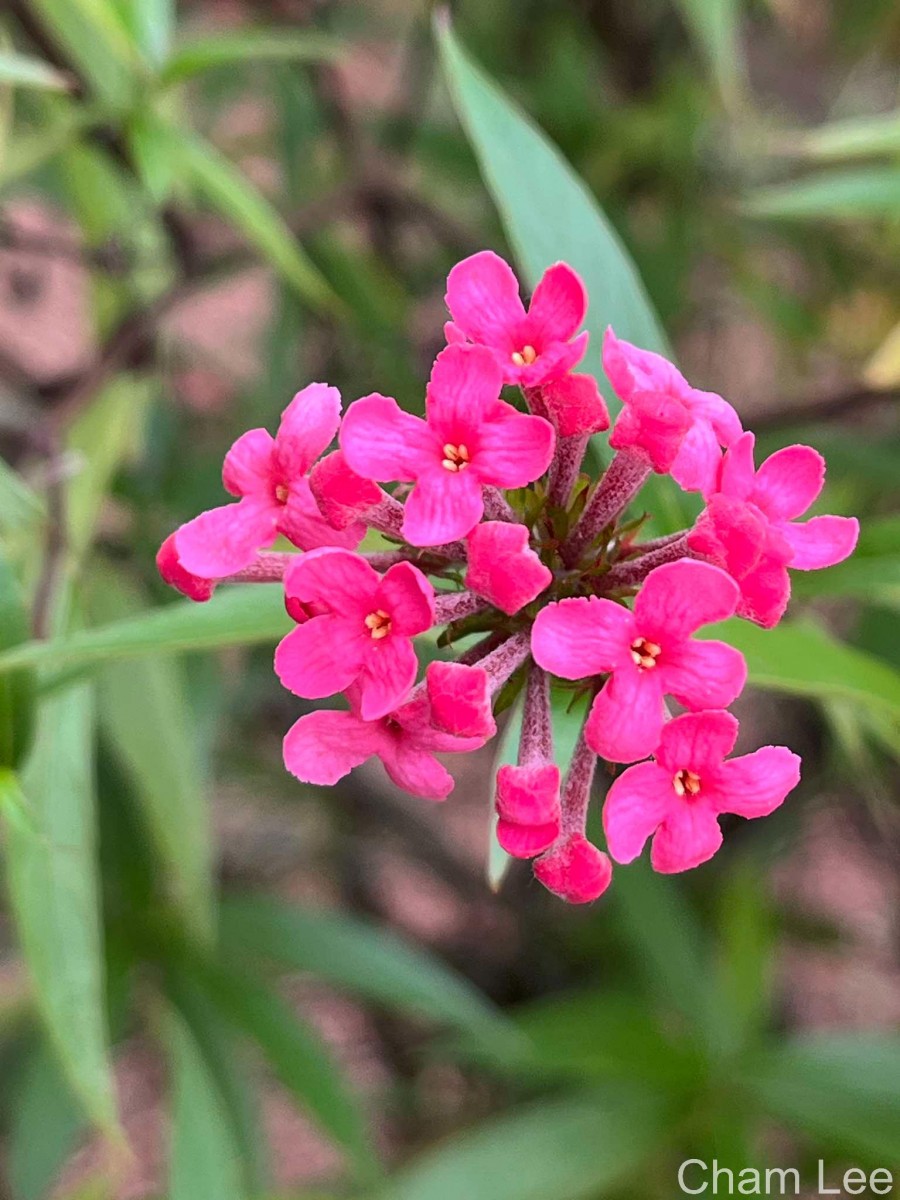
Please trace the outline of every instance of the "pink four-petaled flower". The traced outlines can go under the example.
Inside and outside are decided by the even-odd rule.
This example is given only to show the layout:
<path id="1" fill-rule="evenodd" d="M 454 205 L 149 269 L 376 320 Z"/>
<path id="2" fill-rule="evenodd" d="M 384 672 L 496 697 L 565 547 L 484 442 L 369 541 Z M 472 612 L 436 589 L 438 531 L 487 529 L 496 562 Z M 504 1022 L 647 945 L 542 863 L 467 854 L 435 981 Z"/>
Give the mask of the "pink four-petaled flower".
<path id="1" fill-rule="evenodd" d="M 257 550 L 270 546 L 280 533 L 304 550 L 327 545 L 355 548 L 366 531 L 364 526 L 356 522 L 339 532 L 325 521 L 311 494 L 307 477 L 310 467 L 332 440 L 340 422 L 341 399 L 338 389 L 314 382 L 298 393 L 284 411 L 275 437 L 262 427 L 248 431 L 237 440 L 226 455 L 223 468 L 223 485 L 240 502 L 208 510 L 179 528 L 174 535 L 179 565 L 192 575 L 214 580 L 236 573 L 251 563 Z"/>
<path id="2" fill-rule="evenodd" d="M 395 400 L 375 393 L 352 404 L 341 427 L 340 441 L 346 462 L 357 474 L 380 481 L 396 480 L 416 483 L 406 501 L 402 532 L 406 540 L 416 546 L 442 545 L 467 535 L 484 515 L 483 485 L 514 489 L 532 482 L 546 471 L 553 454 L 554 432 L 549 422 L 539 417 L 522 414 L 499 398 L 502 382 L 501 371 L 490 351 L 481 346 L 450 346 L 436 358 L 427 392 L 425 420 L 402 411 Z"/>
<path id="3" fill-rule="evenodd" d="M 283 685 L 299 696 L 316 700 L 359 684 L 359 712 L 363 720 L 372 721 L 387 715 L 405 700 L 415 680 L 418 665 L 411 638 L 431 627 L 434 620 L 434 591 L 425 576 L 410 563 L 395 564 L 382 577 L 362 558 L 346 550 L 322 548 L 298 557 L 284 577 L 288 605 L 299 604 L 308 618 L 281 641 L 275 653 L 275 670 Z"/>
<path id="4" fill-rule="evenodd" d="M 726 760 L 734 747 L 739 729 L 737 720 L 725 711 L 708 711 L 680 716 L 666 724 L 653 761 L 630 766 L 613 782 L 604 805 L 603 822 L 610 853 L 617 862 L 627 864 L 639 856 L 648 838 L 654 836 L 650 860 L 655 870 L 669 874 L 693 868 L 712 857 L 723 842 L 718 816 L 727 813 L 751 818 L 766 816 L 776 809 L 800 780 L 800 758 L 784 746 L 764 746 L 750 754 Z"/>
<path id="5" fill-rule="evenodd" d="M 541 609 L 532 628 L 532 649 L 535 660 L 550 673 L 573 680 L 606 673 L 610 676 L 594 701 L 585 729 L 586 741 L 597 754 L 613 762 L 632 762 L 651 754 L 658 744 L 664 721 L 663 697 L 668 693 L 690 710 L 725 707 L 739 695 L 747 676 L 743 655 L 722 641 L 694 641 L 691 636 L 700 626 L 732 616 L 738 597 L 738 587 L 725 572 L 704 563 L 682 560 L 656 568 L 646 579 L 636 599 L 633 612 L 611 600 L 593 597 L 567 599 Z"/>

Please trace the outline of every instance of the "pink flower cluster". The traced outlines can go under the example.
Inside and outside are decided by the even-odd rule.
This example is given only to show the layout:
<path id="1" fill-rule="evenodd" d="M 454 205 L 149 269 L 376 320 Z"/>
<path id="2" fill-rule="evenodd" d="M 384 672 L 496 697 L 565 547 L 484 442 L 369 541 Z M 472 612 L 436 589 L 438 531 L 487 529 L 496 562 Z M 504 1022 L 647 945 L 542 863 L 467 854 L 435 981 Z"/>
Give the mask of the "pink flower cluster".
<path id="1" fill-rule="evenodd" d="M 561 262 L 546 270 L 526 311 L 511 267 L 487 250 L 459 263 L 448 276 L 446 342 L 432 367 L 422 418 L 402 411 L 394 399 L 375 393 L 354 402 L 342 417 L 338 390 L 317 382 L 303 389 L 285 410 L 276 436 L 257 428 L 241 436 L 224 459 L 223 484 L 239 501 L 199 515 L 166 539 L 156 560 L 164 579 L 194 600 L 208 601 L 219 581 L 280 581 L 294 627 L 277 648 L 274 667 L 284 687 L 308 702 L 343 693 L 345 708 L 306 712 L 284 737 L 284 764 L 302 782 L 331 786 L 369 758 L 378 758 L 395 784 L 417 796 L 443 800 L 455 782 L 437 755 L 478 750 L 496 733 L 496 714 L 519 698 L 522 725 L 517 758 L 496 773 L 497 838 L 509 855 L 532 860 L 535 878 L 570 903 L 591 902 L 609 887 L 613 863 L 631 863 L 652 838 L 651 863 L 658 872 L 681 872 L 708 860 L 722 843 L 719 815 L 764 816 L 777 808 L 799 781 L 799 758 L 784 746 L 770 746 L 733 758 L 739 723 L 727 710 L 743 689 L 747 673 L 743 656 L 726 642 L 706 637 L 704 627 L 737 615 L 771 628 L 787 609 L 789 570 L 827 567 L 852 553 L 859 529 L 854 518 L 823 516 L 797 521 L 823 488 L 825 462 L 810 446 L 790 446 L 754 467 L 754 439 L 723 397 L 693 388 L 667 359 L 605 334 L 602 364 L 622 407 L 608 440 L 615 453 L 598 481 L 581 473 L 588 440 L 611 423 L 595 379 L 574 371 L 587 347 L 585 287 L 572 269 Z M 651 473 L 670 475 L 683 489 L 700 493 L 706 506 L 691 530 L 640 541 L 645 519 L 625 514 Z M 571 702 L 581 692 L 590 698 L 589 711 L 565 774 L 554 760 L 552 696 Z M 597 760 L 621 766 L 601 810 L 605 851 L 588 838 L 587 823 Z M 428 634 L 432 660 L 421 678 L 414 639 Z M 304 553 L 270 551 L 279 534 Z M 456 658 L 434 658 L 435 647 L 453 649 Z"/>

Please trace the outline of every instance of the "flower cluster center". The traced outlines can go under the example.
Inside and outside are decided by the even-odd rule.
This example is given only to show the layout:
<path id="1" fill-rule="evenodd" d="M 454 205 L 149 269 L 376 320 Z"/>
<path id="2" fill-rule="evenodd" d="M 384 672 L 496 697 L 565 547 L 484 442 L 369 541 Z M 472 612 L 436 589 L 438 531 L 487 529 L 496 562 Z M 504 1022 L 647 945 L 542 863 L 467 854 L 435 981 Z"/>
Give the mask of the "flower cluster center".
<path id="1" fill-rule="evenodd" d="M 687 769 L 682 769 L 673 777 L 673 784 L 675 792 L 682 797 L 686 795 L 691 797 L 695 796 L 699 793 L 701 786 L 701 782 L 700 777 L 693 772 Z"/>
<path id="2" fill-rule="evenodd" d="M 518 367 L 534 364 L 538 356 L 535 347 L 528 343 L 519 351 L 512 352 L 511 358 L 512 362 Z"/>
<path id="3" fill-rule="evenodd" d="M 644 638 L 640 637 L 631 642 L 631 656 L 636 665 L 643 670 L 648 670 L 655 667 L 661 651 L 660 645 Z"/>
<path id="4" fill-rule="evenodd" d="M 371 638 L 378 640 L 385 638 L 391 632 L 391 619 L 389 614 L 382 609 L 378 609 L 368 614 L 365 618 L 365 626 L 369 629 Z"/>
<path id="5" fill-rule="evenodd" d="M 468 467 L 471 460 L 469 451 L 466 445 L 461 443 L 457 445 L 446 443 L 442 449 L 442 467 L 451 472 L 458 472 Z"/>

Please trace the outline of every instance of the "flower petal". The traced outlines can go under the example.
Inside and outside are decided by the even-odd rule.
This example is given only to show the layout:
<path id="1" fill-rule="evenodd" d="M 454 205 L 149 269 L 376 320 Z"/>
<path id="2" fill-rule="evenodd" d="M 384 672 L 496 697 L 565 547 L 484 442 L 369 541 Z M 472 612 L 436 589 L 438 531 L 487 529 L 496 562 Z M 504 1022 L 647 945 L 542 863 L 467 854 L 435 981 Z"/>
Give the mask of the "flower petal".
<path id="1" fill-rule="evenodd" d="M 609 851 L 615 861 L 624 864 L 630 863 L 640 855 L 648 838 L 657 830 L 677 798 L 670 777 L 656 763 L 646 762 L 629 767 L 615 779 L 608 792 L 603 810 L 603 825 Z"/>
<path id="2" fill-rule="evenodd" d="M 270 546 L 276 537 L 279 508 L 274 502 L 247 496 L 238 502 L 204 512 L 178 529 L 175 534 L 175 546 L 182 567 L 191 574 L 208 579 L 222 579 L 241 570 L 253 561 L 258 550 Z"/>
<path id="3" fill-rule="evenodd" d="M 540 397 L 549 418 L 554 425 L 559 437 L 566 437 L 592 434 L 608 429 L 610 421 L 607 408 L 594 376 L 582 374 L 569 374 L 561 379 L 542 384 Z"/>
<path id="4" fill-rule="evenodd" d="M 299 476 L 291 483 L 287 502 L 281 509 L 278 525 L 278 530 L 296 546 L 308 550 L 324 547 L 336 547 L 352 550 L 356 548 L 366 533 L 366 526 L 358 521 L 346 525 L 338 530 L 324 518 L 312 494 L 307 476 Z"/>
<path id="5" fill-rule="evenodd" d="M 480 428 L 477 449 L 471 466 L 482 482 L 504 488 L 521 488 L 539 478 L 548 468 L 552 459 L 555 445 L 555 435 L 552 424 L 542 417 L 518 413 L 511 405 L 501 403 L 494 410 L 489 420 L 485 421 Z"/>
<path id="6" fill-rule="evenodd" d="M 392 634 L 379 641 L 369 637 L 364 656 L 363 669 L 360 679 L 360 714 L 366 720 L 375 720 L 386 715 L 401 705 L 406 699 L 415 681 L 418 665 L 415 651 L 409 638 Z"/>
<path id="7" fill-rule="evenodd" d="M 323 516 L 335 529 L 344 529 L 356 523 L 374 506 L 382 499 L 383 493 L 374 481 L 358 474 L 350 468 L 342 451 L 338 450 L 324 457 L 312 467 L 309 477 L 309 485 L 315 500 Z"/>
<path id="8" fill-rule="evenodd" d="M 763 462 L 756 473 L 751 499 L 773 521 L 787 521 L 802 515 L 818 496 L 824 483 L 825 471 L 824 457 L 811 447 L 803 445 L 792 445 L 777 451 Z"/>
<path id="9" fill-rule="evenodd" d="M 411 637 L 430 629 L 434 622 L 434 589 L 423 573 L 410 563 L 404 562 L 391 566 L 381 580 L 374 598 L 375 607 L 387 611 L 391 619 L 391 637 L 398 636 Z"/>
<path id="10" fill-rule="evenodd" d="M 530 546 L 528 529 L 523 525 L 504 522 L 483 522 L 475 526 L 468 538 L 468 566 L 465 578 L 466 586 L 509 615 L 516 613 L 548 587 L 553 578 L 552 573 Z"/>
<path id="11" fill-rule="evenodd" d="M 274 666 L 282 685 L 294 694 L 309 699 L 325 698 L 344 690 L 360 675 L 369 639 L 364 638 L 365 629 L 359 622 L 328 614 L 314 617 L 290 632 L 276 647 Z"/>
<path id="12" fill-rule="evenodd" d="M 496 810 L 501 819 L 521 825 L 534 826 L 555 822 L 558 827 L 560 812 L 560 769 L 554 762 L 529 766 L 504 765 L 499 768 L 496 779 Z"/>
<path id="13" fill-rule="evenodd" d="M 452 473 L 438 466 L 422 473 L 406 501 L 402 530 L 407 541 L 414 546 L 432 546 L 445 544 L 466 536 L 482 518 L 484 507 L 481 486 L 472 469 Z"/>
<path id="14" fill-rule="evenodd" d="M 411 794 L 425 799 L 440 800 L 445 799 L 453 789 L 455 782 L 448 770 L 430 753 L 405 739 L 389 739 L 380 755 L 387 774 L 398 787 Z"/>
<path id="15" fill-rule="evenodd" d="M 156 564 L 160 575 L 167 584 L 196 602 L 205 602 L 211 599 L 216 586 L 215 581 L 196 576 L 185 570 L 180 561 L 175 544 L 175 536 L 173 532 L 162 544 L 156 556 Z"/>
<path id="16" fill-rule="evenodd" d="M 455 323 L 472 340 L 512 351 L 516 348 L 514 342 L 518 327 L 525 320 L 525 310 L 519 294 L 519 286 L 515 274 L 504 260 L 491 251 L 482 251 L 465 259 L 452 268 L 448 277 L 445 301 Z"/>
<path id="17" fill-rule="evenodd" d="M 273 464 L 275 441 L 266 429 L 258 428 L 247 431 L 236 440 L 225 456 L 222 479 L 225 489 L 234 496 L 255 495 L 269 497 L 273 494 Z"/>
<path id="18" fill-rule="evenodd" d="M 482 421 L 500 402 L 503 376 L 495 355 L 482 345 L 450 345 L 440 352 L 433 365 L 426 393 L 426 412 L 428 424 L 438 445 L 464 443 L 472 450 L 477 442 L 477 432 Z"/>
<path id="19" fill-rule="evenodd" d="M 721 846 L 723 838 L 715 812 L 703 803 L 682 803 L 673 808 L 654 837 L 651 852 L 651 862 L 654 869 L 661 873 L 676 873 L 691 869 L 710 859 Z"/>
<path id="20" fill-rule="evenodd" d="M 793 569 L 809 570 L 829 567 L 846 559 L 855 549 L 859 533 L 859 522 L 854 518 L 827 515 L 812 518 L 805 522 L 791 522 L 779 523 L 778 528 L 793 549 L 793 556 L 788 565 Z"/>
<path id="21" fill-rule="evenodd" d="M 287 484 L 308 472 L 312 464 L 327 447 L 337 432 L 340 421 L 341 399 L 339 390 L 322 383 L 312 383 L 296 394 L 283 413 L 275 441 L 277 465 L 283 482 Z"/>
<path id="22" fill-rule="evenodd" d="M 394 399 L 373 392 L 351 404 L 341 424 L 340 445 L 348 464 L 357 474 L 380 481 L 394 480 L 413 481 L 427 465 L 439 463 L 440 449 L 433 434 L 423 420 L 403 411 Z"/>
<path id="23" fill-rule="evenodd" d="M 747 669 L 743 655 L 729 644 L 719 641 L 697 641 L 689 640 L 681 643 L 660 658 L 657 668 L 664 691 L 685 707 L 694 710 L 725 708 L 737 698 L 746 683 Z"/>
<path id="24" fill-rule="evenodd" d="M 492 714 L 490 684 L 487 673 L 483 668 L 452 662 L 434 661 L 426 669 L 426 684 L 434 724 L 445 732 L 462 737 L 490 737 L 497 731 Z"/>
<path id="25" fill-rule="evenodd" d="M 646 578 L 635 602 L 634 625 L 637 634 L 666 646 L 685 639 L 703 625 L 725 619 L 734 613 L 739 597 L 739 588 L 724 570 L 705 562 L 683 559 L 654 568 Z"/>
<path id="26" fill-rule="evenodd" d="M 754 433 L 748 432 L 740 436 L 727 450 L 722 461 L 718 486 L 717 490 L 732 499 L 747 500 L 752 494 L 755 484 L 754 450 L 755 438 Z"/>
<path id="27" fill-rule="evenodd" d="M 302 782 L 323 786 L 332 786 L 372 755 L 377 753 L 383 735 L 379 723 L 364 722 L 356 715 L 343 711 L 318 711 L 303 716 L 290 728 L 283 741 L 283 753 L 285 768 Z"/>
<path id="28" fill-rule="evenodd" d="M 655 756 L 658 763 L 672 779 L 680 770 L 691 770 L 702 778 L 708 771 L 717 769 L 726 755 L 730 753 L 737 739 L 740 724 L 732 714 L 718 709 L 696 713 L 688 713 L 671 720 L 665 725 Z"/>
<path id="29" fill-rule="evenodd" d="M 705 420 L 695 420 L 686 433 L 670 469 L 671 475 L 684 490 L 700 492 L 706 495 L 713 488 L 718 477 L 722 454 L 717 437 L 711 425 Z"/>
<path id="30" fill-rule="evenodd" d="M 640 348 L 616 336 L 611 327 L 607 327 L 604 336 L 602 355 L 603 368 L 616 394 L 624 401 L 629 401 L 636 391 L 668 393 L 675 395 L 684 394 L 688 389 L 688 385 L 676 367 L 661 355 Z"/>
<path id="31" fill-rule="evenodd" d="M 630 645 L 635 636 L 632 614 L 624 607 L 606 599 L 580 597 L 567 599 L 548 605 L 539 612 L 533 625 L 531 642 L 533 655 L 539 666 L 562 678 L 579 679 L 612 670 L 630 660 Z"/>
<path id="32" fill-rule="evenodd" d="M 345 549 L 320 548 L 297 557 L 290 565 L 284 577 L 285 592 L 291 598 L 303 603 L 320 602 L 339 615 L 361 618 L 376 608 L 375 597 L 381 578 L 366 560 Z"/>
<path id="33" fill-rule="evenodd" d="M 549 890 L 570 903 L 590 903 L 606 891 L 612 879 L 612 867 L 609 857 L 580 834 L 576 834 L 555 845 L 544 855 L 535 861 L 533 869 L 535 877 Z"/>
<path id="34" fill-rule="evenodd" d="M 520 859 L 528 859 L 544 852 L 553 844 L 559 834 L 560 824 L 558 819 L 541 825 L 523 825 L 500 818 L 496 826 L 496 835 L 498 843 L 507 854 Z"/>
<path id="35" fill-rule="evenodd" d="M 585 736 L 589 746 L 601 757 L 616 763 L 630 763 L 647 757 L 657 749 L 663 728 L 664 716 L 661 687 L 653 671 L 640 671 L 633 665 L 617 670 L 607 682 L 594 701 L 585 726 Z"/>
<path id="36" fill-rule="evenodd" d="M 788 605 L 791 591 L 788 570 L 777 560 L 765 557 L 756 568 L 740 580 L 741 597 L 736 611 L 737 615 L 754 622 L 765 628 L 772 628 L 780 621 Z"/>
<path id="37" fill-rule="evenodd" d="M 586 331 L 572 340 L 551 342 L 543 347 L 534 362 L 519 366 L 510 358 L 507 363 L 500 359 L 505 382 L 528 388 L 539 386 L 546 382 L 564 377 L 585 355 L 589 340 L 589 335 Z M 529 336 L 526 332 L 521 339 L 525 344 L 529 344 Z"/>
<path id="38" fill-rule="evenodd" d="M 799 756 L 782 746 L 765 746 L 749 754 L 723 762 L 710 779 L 712 800 L 719 812 L 731 813 L 750 818 L 767 816 L 781 805 L 787 795 L 799 783 L 801 761 Z"/>
<path id="39" fill-rule="evenodd" d="M 690 388 L 686 398 L 687 405 L 695 419 L 702 419 L 710 423 L 721 446 L 728 448 L 741 436 L 743 431 L 740 419 L 732 405 L 716 393 Z"/>
<path id="40" fill-rule="evenodd" d="M 527 330 L 535 335 L 539 346 L 554 341 L 568 341 L 573 337 L 585 320 L 588 302 L 587 291 L 580 277 L 569 265 L 560 261 L 546 270 L 534 291 L 528 310 Z"/>

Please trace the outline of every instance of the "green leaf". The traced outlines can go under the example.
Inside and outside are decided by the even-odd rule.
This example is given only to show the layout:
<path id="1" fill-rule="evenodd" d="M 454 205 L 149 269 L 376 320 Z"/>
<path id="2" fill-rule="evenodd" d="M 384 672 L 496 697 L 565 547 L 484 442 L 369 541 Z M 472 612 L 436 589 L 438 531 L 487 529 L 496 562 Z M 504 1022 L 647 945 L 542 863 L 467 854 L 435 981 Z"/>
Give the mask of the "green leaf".
<path id="1" fill-rule="evenodd" d="M 207 70 L 219 67 L 239 67 L 251 62 L 282 61 L 305 62 L 318 62 L 335 59 L 342 52 L 340 43 L 324 34 L 307 30 L 268 28 L 251 28 L 235 32 L 195 38 L 178 46 L 161 72 L 160 79 L 163 86 L 179 83 Z"/>
<path id="2" fill-rule="evenodd" d="M 175 20 L 175 0 L 115 0 L 133 41 L 147 63 L 153 66 L 160 66 L 168 56 Z"/>
<path id="3" fill-rule="evenodd" d="M 22 949 L 33 982 L 36 1003 L 73 1090 L 93 1121 L 108 1132 L 116 1131 L 115 1104 L 107 1041 L 97 868 L 93 766 L 93 700 L 90 686 L 78 685 L 60 692 L 42 704 L 35 744 L 21 780 L 35 831 L 8 821 L 8 877 L 11 902 Z"/>
<path id="4" fill-rule="evenodd" d="M 890 113 L 848 119 L 823 125 L 815 129 L 790 136 L 786 139 L 785 148 L 796 155 L 822 161 L 847 161 L 879 155 L 896 155 L 900 150 L 900 112 L 895 111 Z"/>
<path id="5" fill-rule="evenodd" d="M 758 189 L 743 202 L 742 211 L 749 216 L 772 219 L 808 220 L 892 217 L 900 214 L 900 167 L 874 167 L 869 169 L 829 171 L 792 182 Z"/>
<path id="6" fill-rule="evenodd" d="M 0 50 L 0 84 L 8 84 L 33 87 L 58 91 L 68 91 L 72 86 L 73 81 L 63 73 L 42 60 L 7 50 Z"/>
<path id="7" fill-rule="evenodd" d="M 42 500 L 7 463 L 0 459 L 0 530 L 7 535 L 14 534 L 32 527 L 42 520 L 45 514 L 45 508 Z"/>
<path id="8" fill-rule="evenodd" d="M 30 1056 L 17 1092 L 8 1142 L 8 1169 L 12 1200 L 41 1200 L 48 1192 L 62 1166 L 72 1152 L 85 1127 L 84 1113 L 74 1099 L 55 1059 L 41 1043 Z"/>
<path id="9" fill-rule="evenodd" d="M 657 1103 L 620 1085 L 613 1095 L 580 1095 L 542 1102 L 481 1125 L 476 1131 L 462 1134 L 405 1168 L 376 1194 L 380 1200 L 510 1200 L 592 1200 L 640 1177 L 664 1139 L 665 1126 Z"/>
<path id="10" fill-rule="evenodd" d="M 900 718 L 900 674 L 885 662 L 841 642 L 811 620 L 805 618 L 781 622 L 775 629 L 765 630 L 742 620 L 732 620 L 703 631 L 699 636 L 724 638 L 744 654 L 748 665 L 750 682 L 759 687 L 814 699 L 843 699 L 887 713 L 895 719 Z"/>
<path id="11" fill-rule="evenodd" d="M 900 1038 L 892 1034 L 844 1036 L 816 1035 L 798 1039 L 755 1059 L 745 1067 L 739 1081 L 768 1114 L 811 1135 L 831 1151 L 836 1145 L 848 1153 L 865 1156 L 878 1165 L 900 1165 L 900 1088 Z"/>
<path id="12" fill-rule="evenodd" d="M 193 1039 L 190 1029 L 172 1014 L 167 1022 L 173 1098 L 168 1200 L 242 1200 L 250 1194 L 243 1185 L 241 1164 L 235 1146 L 225 1108 L 199 1048 Z"/>
<path id="13" fill-rule="evenodd" d="M 295 289 L 300 297 L 316 309 L 331 311 L 339 310 L 340 302 L 317 269 L 307 257 L 284 220 L 271 204 L 230 161 L 210 143 L 198 137 L 170 128 L 173 150 L 185 178 L 224 219 L 240 230 L 262 255 Z"/>
<path id="14" fill-rule="evenodd" d="M 769 1023 L 772 1000 L 775 941 L 775 926 L 765 885 L 763 865 L 751 859 L 734 867 L 723 881 L 718 897 L 719 947 L 717 974 L 720 985 L 719 992 L 729 1031 L 736 1046 L 751 1045 L 759 1038 Z"/>
<path id="15" fill-rule="evenodd" d="M 375 1002 L 412 1011 L 470 1033 L 477 1038 L 503 1039 L 512 1036 L 512 1026 L 472 986 L 427 954 L 408 944 L 392 933 L 343 914 L 302 909 L 271 898 L 251 896 L 224 900 L 219 931 L 226 954 L 239 960 L 258 955 L 269 958 L 288 970 L 309 972 L 318 979 Z"/>
<path id="16" fill-rule="evenodd" d="M 592 330 L 592 344 L 581 368 L 593 373 L 606 385 L 599 360 L 603 329 L 613 323 L 618 335 L 647 349 L 668 353 L 668 343 L 631 259 L 591 193 L 559 151 L 521 109 L 467 56 L 454 34 L 444 10 L 438 12 L 435 27 L 442 62 L 455 107 L 479 161 L 482 176 L 500 212 L 508 237 L 530 285 L 534 288 L 546 267 L 563 259 L 579 272 L 592 299 L 586 326 Z"/>
<path id="17" fill-rule="evenodd" d="M 100 720 L 114 750 L 133 781 L 145 822 L 158 854 L 167 888 L 187 927 L 203 939 L 212 935 L 214 905 L 211 840 L 207 807 L 193 729 L 195 721 L 186 701 L 186 688 L 179 664 L 168 658 L 155 656 L 106 666 L 97 681 Z M 141 596 L 112 571 L 95 568 L 91 576 L 90 612 L 104 621 L 142 610 Z"/>
<path id="18" fill-rule="evenodd" d="M 175 180 L 176 162 L 172 150 L 168 124 L 162 121 L 153 109 L 145 105 L 135 110 L 130 117 L 126 131 L 130 152 L 140 177 L 150 196 L 157 205 L 169 198 Z"/>
<path id="19" fill-rule="evenodd" d="M 742 83 L 743 65 L 739 42 L 740 0 L 677 0 L 677 5 L 688 28 L 709 62 L 714 77 L 726 102 L 734 101 Z"/>
<path id="20" fill-rule="evenodd" d="M 291 624 L 284 610 L 283 593 L 277 586 L 256 584 L 235 586 L 217 595 L 208 603 L 181 601 L 98 628 L 79 631 L 51 642 L 33 641 L 0 654 L 0 674 L 27 665 L 50 667 L 68 677 L 74 669 L 99 665 L 112 660 L 176 652 L 193 652 L 276 641 L 290 630 Z"/>
<path id="21" fill-rule="evenodd" d="M 260 1047 L 281 1083 L 291 1091 L 327 1135 L 346 1150 L 357 1174 L 370 1180 L 377 1172 L 377 1163 L 362 1113 L 346 1089 L 338 1069 L 316 1033 L 297 1016 L 278 995 L 256 979 L 233 966 L 205 960 L 196 955 L 179 968 L 205 995 L 213 1006 Z"/>
<path id="22" fill-rule="evenodd" d="M 104 0 L 33 0 L 33 7 L 54 38 L 72 60 L 79 73 L 85 77 L 101 99 L 118 108 L 126 106 L 135 84 L 138 61 L 134 44 L 114 5 Z"/>
<path id="23" fill-rule="evenodd" d="M 29 748 L 33 729 L 35 680 L 34 671 L 26 668 L 0 677 L 0 767 L 18 768 Z M 17 578 L 5 555 L 0 551 L 0 651 L 19 645 L 28 638 L 29 622 Z"/>

